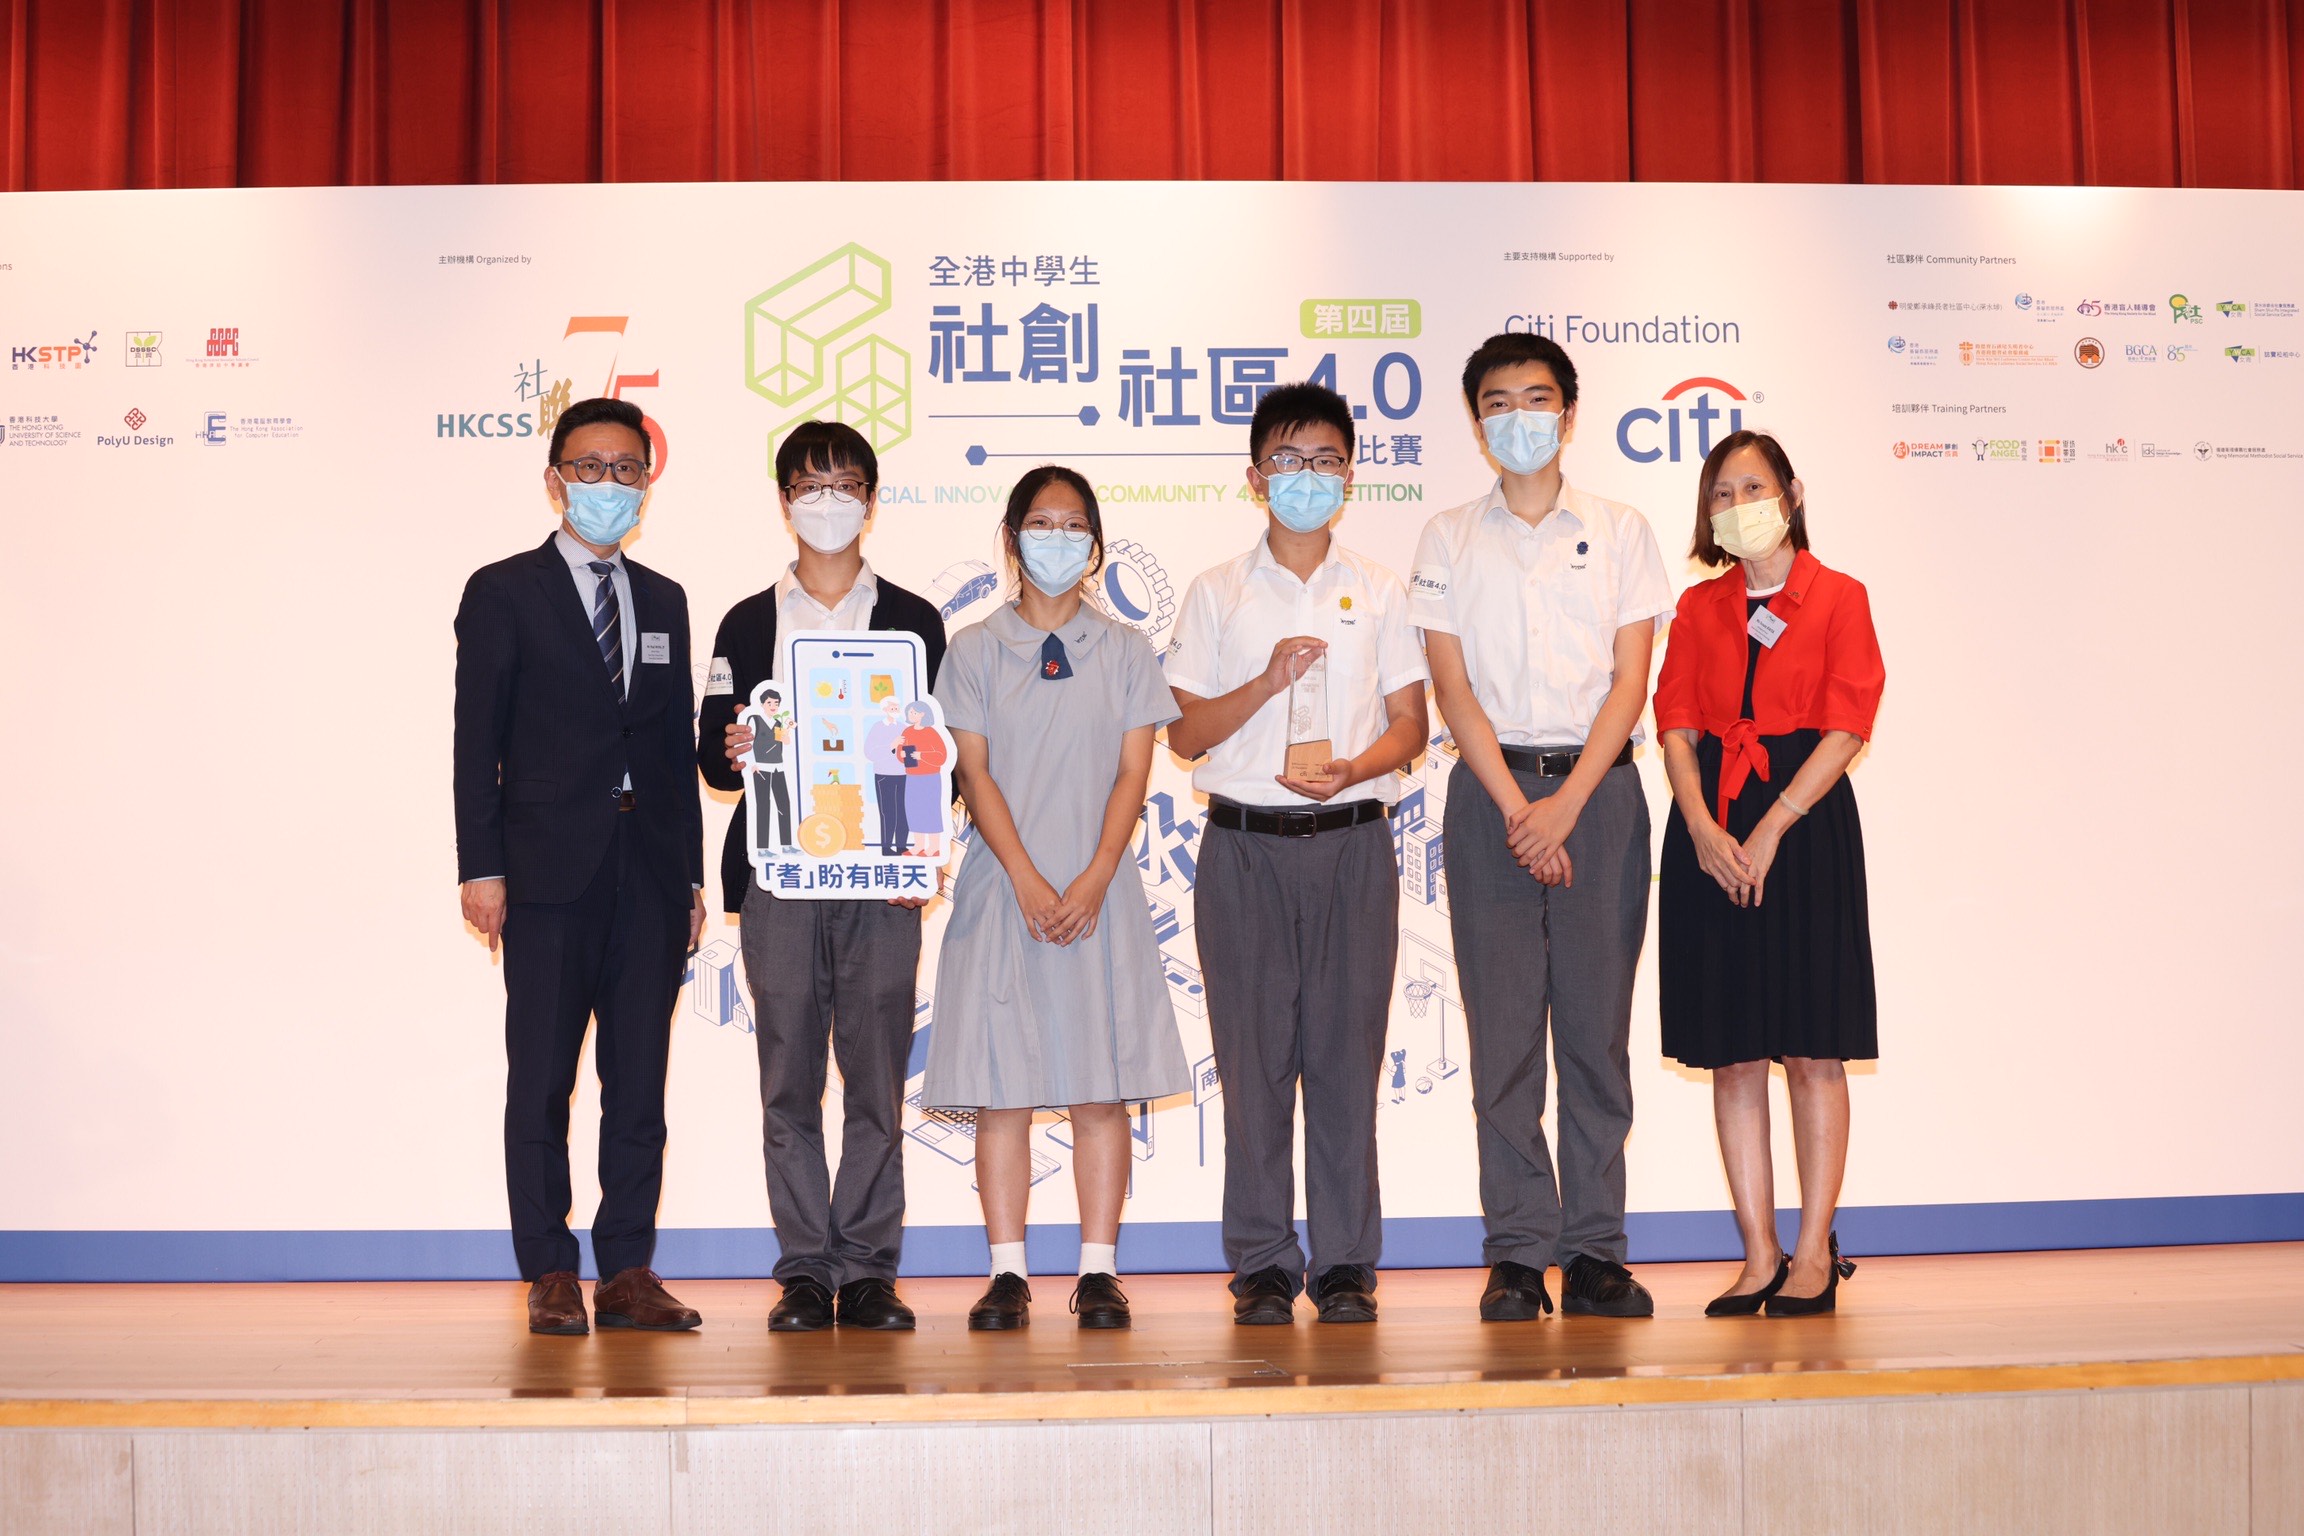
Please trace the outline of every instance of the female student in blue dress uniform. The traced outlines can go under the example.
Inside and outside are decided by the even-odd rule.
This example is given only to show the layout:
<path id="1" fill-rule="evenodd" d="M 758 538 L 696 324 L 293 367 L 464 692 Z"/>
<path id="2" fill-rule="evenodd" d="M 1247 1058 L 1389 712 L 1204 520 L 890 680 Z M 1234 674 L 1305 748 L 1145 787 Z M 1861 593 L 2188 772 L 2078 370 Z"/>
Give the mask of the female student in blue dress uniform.
<path id="1" fill-rule="evenodd" d="M 1067 1108 L 1072 1124 L 1083 1255 L 1072 1305 L 1083 1327 L 1128 1327 L 1128 1304 L 1114 1277 L 1115 1251 L 1130 1162 L 1129 1104 L 1185 1091 L 1191 1085 L 1132 845 L 1145 800 L 1156 729 L 1179 716 L 1155 654 L 1143 636 L 1084 603 L 1082 583 L 1102 563 L 1103 533 L 1093 489 L 1076 472 L 1051 464 L 1026 473 L 1010 495 L 1000 540 L 1019 585 L 1017 599 L 953 637 L 933 693 L 957 748 L 956 783 L 976 830 L 951 894 L 952 910 L 937 968 L 936 1011 L 923 1092 L 930 1106 L 976 1110 L 976 1170 L 992 1259 L 990 1288 L 968 1317 L 972 1330 L 1025 1327 L 1031 1298 L 1024 1252 L 1031 1120 L 1036 1109 Z"/>

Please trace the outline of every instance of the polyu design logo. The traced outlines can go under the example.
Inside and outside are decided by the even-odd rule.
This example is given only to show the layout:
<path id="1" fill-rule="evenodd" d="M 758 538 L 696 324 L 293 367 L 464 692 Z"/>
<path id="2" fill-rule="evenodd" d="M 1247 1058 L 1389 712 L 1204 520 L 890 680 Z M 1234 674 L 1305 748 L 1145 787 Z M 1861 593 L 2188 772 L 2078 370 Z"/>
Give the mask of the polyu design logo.
<path id="1" fill-rule="evenodd" d="M 1619 420 L 1616 437 L 1621 452 L 1634 462 L 1649 463 L 1662 459 L 1681 463 L 1686 449 L 1684 426 L 1694 426 L 1693 456 L 1700 460 L 1709 454 L 1714 440 L 1714 423 L 1726 420 L 1724 436 L 1743 429 L 1741 405 L 1745 403 L 1763 403 L 1765 396 L 1758 392 L 1748 395 L 1727 381 L 1711 376 L 1695 376 L 1675 384 L 1662 396 L 1663 408 L 1638 407 L 1626 412 Z M 1660 425 L 1664 428 L 1664 446 L 1654 446 L 1653 429 Z M 1715 403 L 1715 392 L 1725 399 L 1726 409 Z M 1650 429 L 1641 433 L 1641 442 L 1635 443 L 1635 430 Z M 1693 391 L 1693 399 L 1684 404 L 1677 403 Z"/>

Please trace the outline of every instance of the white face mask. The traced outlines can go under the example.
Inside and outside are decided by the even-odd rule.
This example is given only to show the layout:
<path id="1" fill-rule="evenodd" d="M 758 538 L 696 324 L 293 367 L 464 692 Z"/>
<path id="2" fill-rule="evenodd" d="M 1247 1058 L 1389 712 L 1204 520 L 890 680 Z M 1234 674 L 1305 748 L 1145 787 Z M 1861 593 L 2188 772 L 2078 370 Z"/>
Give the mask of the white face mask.
<path id="1" fill-rule="evenodd" d="M 1775 551 L 1787 534 L 1789 525 L 1782 509 L 1782 497 L 1772 497 L 1738 505 L 1711 516 L 1710 525 L 1716 543 L 1722 551 L 1735 558 L 1750 560 L 1764 559 Z"/>
<path id="2" fill-rule="evenodd" d="M 812 549 L 827 555 L 843 551 L 858 538 L 869 510 L 862 500 L 829 490 L 790 499 L 790 517 L 796 535 Z"/>

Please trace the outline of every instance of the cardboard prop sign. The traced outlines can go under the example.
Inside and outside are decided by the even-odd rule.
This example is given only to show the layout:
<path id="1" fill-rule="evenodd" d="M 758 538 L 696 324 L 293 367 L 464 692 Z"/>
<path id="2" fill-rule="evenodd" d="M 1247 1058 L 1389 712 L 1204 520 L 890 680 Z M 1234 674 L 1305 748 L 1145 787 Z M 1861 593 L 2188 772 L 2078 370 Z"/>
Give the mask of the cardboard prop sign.
<path id="1" fill-rule="evenodd" d="M 951 778 L 955 745 L 927 688 L 925 646 L 909 632 L 798 631 L 782 637 L 779 674 L 759 685 L 739 719 L 755 732 L 745 764 L 748 849 L 759 886 L 781 897 L 804 899 L 926 898 L 935 895 L 953 826 Z"/>

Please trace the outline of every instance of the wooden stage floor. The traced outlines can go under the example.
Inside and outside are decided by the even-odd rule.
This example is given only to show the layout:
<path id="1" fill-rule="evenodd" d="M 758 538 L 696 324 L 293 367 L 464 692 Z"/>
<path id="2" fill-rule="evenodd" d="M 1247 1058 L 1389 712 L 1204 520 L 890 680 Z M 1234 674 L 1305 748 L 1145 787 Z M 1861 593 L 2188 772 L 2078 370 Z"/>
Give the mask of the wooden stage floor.
<path id="1" fill-rule="evenodd" d="M 2304 1380 L 2304 1244 L 1863 1260 L 1834 1318 L 1705 1320 L 1701 1307 L 1734 1273 L 1728 1264 L 1644 1265 L 1638 1272 L 1658 1297 L 1659 1317 L 1641 1322 L 1555 1316 L 1534 1324 L 1480 1325 L 1477 1271 L 1394 1271 L 1381 1277 L 1382 1321 L 1370 1327 L 1317 1326 L 1301 1304 L 1294 1328 L 1236 1328 L 1218 1276 L 1133 1277 L 1125 1282 L 1139 1320 L 1131 1332 L 1083 1333 L 1066 1312 L 1070 1278 L 1038 1279 L 1033 1326 L 1019 1334 L 969 1334 L 962 1315 L 982 1286 L 973 1279 L 906 1280 L 900 1289 L 922 1317 L 917 1334 L 769 1335 L 764 1321 L 777 1289 L 767 1282 L 669 1282 L 707 1321 L 692 1336 L 601 1332 L 582 1339 L 527 1335 L 520 1287 L 508 1283 L 0 1286 L 0 1427 L 410 1427 L 703 1425 L 1227 1417 L 1984 1393 Z"/>

